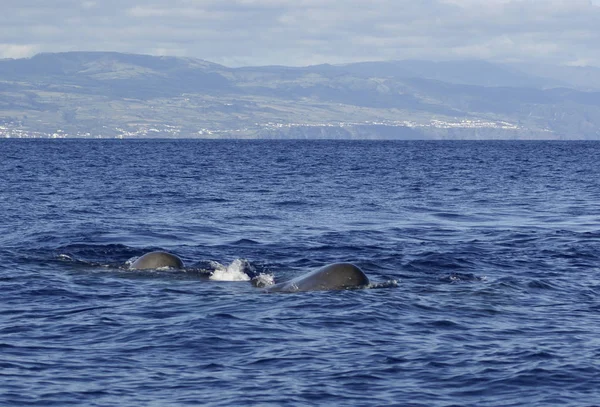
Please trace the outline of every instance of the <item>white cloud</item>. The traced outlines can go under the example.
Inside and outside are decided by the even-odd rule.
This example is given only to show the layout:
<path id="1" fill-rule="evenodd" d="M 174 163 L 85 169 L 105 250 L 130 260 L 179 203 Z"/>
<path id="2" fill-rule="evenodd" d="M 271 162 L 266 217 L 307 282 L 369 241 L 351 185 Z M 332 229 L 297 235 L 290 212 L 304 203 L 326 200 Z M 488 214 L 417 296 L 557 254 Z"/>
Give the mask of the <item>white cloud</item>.
<path id="1" fill-rule="evenodd" d="M 111 50 L 127 52 L 192 56 L 226 64 L 269 64 L 300 65 L 372 60 L 418 58 L 423 59 L 482 58 L 499 61 L 530 60 L 568 64 L 587 62 L 600 67 L 600 0 L 423 0 L 419 1 L 397 0 L 294 0 L 149 0 L 144 2 L 133 0 L 56 0 L 45 5 L 35 0 L 3 0 L 3 11 L 0 15 L 2 55 L 22 55 L 42 51 L 93 50 Z"/>
<path id="2" fill-rule="evenodd" d="M 29 57 L 33 55 L 38 52 L 37 46 L 33 45 L 26 45 L 8 44 L 4 44 L 0 43 L 0 58 L 24 58 Z"/>

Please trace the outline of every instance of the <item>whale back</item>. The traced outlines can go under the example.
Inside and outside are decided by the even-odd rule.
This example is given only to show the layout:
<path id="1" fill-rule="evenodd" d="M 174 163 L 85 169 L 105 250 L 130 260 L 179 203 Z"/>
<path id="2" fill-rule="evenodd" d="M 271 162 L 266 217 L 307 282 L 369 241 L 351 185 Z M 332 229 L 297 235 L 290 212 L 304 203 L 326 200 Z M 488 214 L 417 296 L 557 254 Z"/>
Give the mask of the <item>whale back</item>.
<path id="1" fill-rule="evenodd" d="M 178 256 L 165 252 L 158 251 L 156 252 L 152 252 L 145 254 L 137 259 L 130 267 L 132 269 L 155 269 L 167 267 L 173 268 L 180 269 L 184 267 L 182 260 Z"/>
<path id="2" fill-rule="evenodd" d="M 369 279 L 359 267 L 349 263 L 335 263 L 318 269 L 285 282 L 266 287 L 268 292 L 285 292 L 308 291 L 333 290 L 340 290 L 361 287 L 369 284 Z"/>

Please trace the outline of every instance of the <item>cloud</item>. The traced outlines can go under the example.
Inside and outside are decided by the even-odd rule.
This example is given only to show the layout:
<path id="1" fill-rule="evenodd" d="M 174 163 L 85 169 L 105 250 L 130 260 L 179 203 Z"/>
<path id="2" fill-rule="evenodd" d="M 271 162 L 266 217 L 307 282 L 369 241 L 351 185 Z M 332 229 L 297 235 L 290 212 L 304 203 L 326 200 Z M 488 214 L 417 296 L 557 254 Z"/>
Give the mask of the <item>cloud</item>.
<path id="1" fill-rule="evenodd" d="M 0 58 L 23 58 L 28 57 L 34 54 L 38 51 L 36 46 L 28 44 L 27 45 L 9 44 L 4 44 L 0 43 Z"/>
<path id="2" fill-rule="evenodd" d="M 128 0 L 81 1 L 73 0 L 56 0 L 44 5 L 34 0 L 3 0 L 3 12 L 0 17 L 3 29 L 0 35 L 0 57 L 26 56 L 41 51 L 98 50 L 190 56 L 230 65 L 264 65 L 268 64 L 301 65 L 372 60 L 405 59 L 452 59 L 481 58 L 497 61 L 525 61 L 570 64 L 588 63 L 600 67 L 600 5 L 598 0 L 423 0 L 418 2 L 403 0 L 357 0 L 350 2 L 335 0 Z"/>

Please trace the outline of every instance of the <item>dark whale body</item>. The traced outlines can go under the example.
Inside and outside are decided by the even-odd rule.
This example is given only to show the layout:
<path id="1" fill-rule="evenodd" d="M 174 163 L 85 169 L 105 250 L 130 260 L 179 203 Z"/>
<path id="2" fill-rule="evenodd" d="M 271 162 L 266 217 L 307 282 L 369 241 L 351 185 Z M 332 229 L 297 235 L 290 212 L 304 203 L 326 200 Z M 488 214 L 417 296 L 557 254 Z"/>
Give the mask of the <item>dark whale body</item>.
<path id="1" fill-rule="evenodd" d="M 339 290 L 355 288 L 368 285 L 369 280 L 362 270 L 353 264 L 347 263 L 334 263 L 318 269 L 285 282 L 272 285 L 265 288 L 267 292 L 288 292 L 309 291 L 332 290 Z"/>
<path id="2" fill-rule="evenodd" d="M 184 267 L 183 263 L 181 259 L 175 255 L 165 252 L 160 251 L 156 251 L 145 254 L 137 259 L 130 267 L 132 269 L 155 269 L 167 267 L 178 269 L 180 269 Z"/>

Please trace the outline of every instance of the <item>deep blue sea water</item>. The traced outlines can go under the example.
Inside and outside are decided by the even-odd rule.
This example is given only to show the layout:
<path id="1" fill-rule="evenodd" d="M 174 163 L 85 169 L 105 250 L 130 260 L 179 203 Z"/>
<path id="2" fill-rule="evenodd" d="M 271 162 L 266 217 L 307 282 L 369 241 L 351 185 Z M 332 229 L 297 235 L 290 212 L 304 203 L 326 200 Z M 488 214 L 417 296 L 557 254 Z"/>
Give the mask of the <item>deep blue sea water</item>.
<path id="1" fill-rule="evenodd" d="M 600 405 L 600 142 L 452 142 L 108 140 L 0 140 L 0 406 L 245 406 L 587 406 Z M 269 294 L 241 279 L 241 263 L 280 282 L 331 262 L 353 262 L 384 288 Z M 128 271 L 127 262 L 152 250 L 167 250 L 182 257 L 186 270 Z M 207 277 L 216 269 L 223 273 L 219 281 Z"/>

